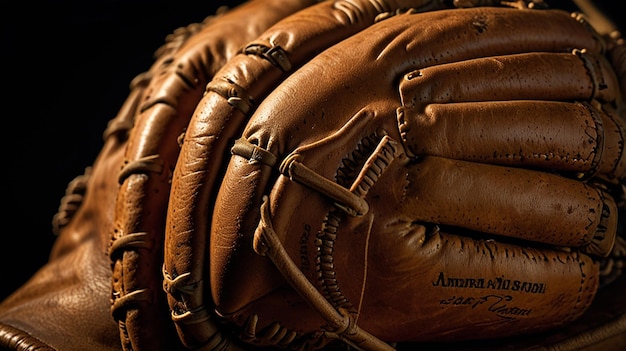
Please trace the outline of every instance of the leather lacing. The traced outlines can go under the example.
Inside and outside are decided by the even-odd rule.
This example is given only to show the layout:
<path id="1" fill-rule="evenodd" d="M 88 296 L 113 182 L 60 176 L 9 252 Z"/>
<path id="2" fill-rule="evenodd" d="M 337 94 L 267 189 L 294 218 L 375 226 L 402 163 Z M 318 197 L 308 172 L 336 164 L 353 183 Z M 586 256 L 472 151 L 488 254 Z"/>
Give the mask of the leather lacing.
<path id="1" fill-rule="evenodd" d="M 139 104 L 143 100 L 145 92 L 155 73 L 150 71 L 137 75 L 131 84 L 131 96 L 135 97 L 128 108 L 124 109 L 115 119 L 110 122 L 104 134 L 105 139 L 115 136 L 118 142 L 123 143 L 127 141 L 130 133 L 135 124 L 135 119 L 142 108 Z M 123 348 L 130 351 L 133 347 L 130 341 L 135 331 L 126 325 L 126 315 L 129 310 L 137 310 L 142 303 L 153 300 L 153 292 L 146 288 L 123 292 L 116 288 L 117 283 L 113 277 L 111 313 L 113 317 L 118 323 Z M 159 69 L 166 67 L 172 63 L 172 57 L 189 38 L 200 31 L 215 18 L 225 12 L 227 8 L 223 8 L 214 16 L 209 16 L 201 23 L 193 23 L 185 27 L 180 27 L 166 37 L 166 43 L 155 52 L 156 59 L 161 60 Z M 124 263 L 124 252 L 149 248 L 148 234 L 143 232 L 127 233 L 119 237 L 113 237 L 109 251 L 110 261 L 114 265 L 118 262 Z M 122 184 L 131 175 L 138 174 L 161 173 L 164 168 L 164 162 L 159 154 L 149 155 L 125 162 L 118 175 L 118 183 Z"/>
<path id="2" fill-rule="evenodd" d="M 224 78 L 219 79 L 215 78 L 209 82 L 206 87 L 206 91 L 210 91 L 216 93 L 226 99 L 229 104 L 239 110 L 245 115 L 249 113 L 255 107 L 254 99 L 248 95 L 245 88 L 228 79 Z"/>
<path id="3" fill-rule="evenodd" d="M 318 253 L 317 266 L 319 290 L 309 281 L 287 253 L 273 227 L 269 210 L 268 197 L 264 196 L 260 211 L 261 219 L 254 236 L 253 248 L 258 254 L 269 257 L 290 285 L 308 301 L 328 324 L 325 329 L 311 335 L 303 344 L 309 345 L 324 339 L 329 340 L 338 339 L 358 350 L 393 350 L 392 346 L 357 327 L 354 315 L 358 312 L 347 299 L 341 294 L 335 277 L 333 261 L 333 248 L 337 227 L 340 221 L 339 213 L 346 213 L 352 216 L 363 215 L 369 210 L 368 206 L 364 199 L 368 191 L 387 167 L 400 152 L 395 141 L 385 135 L 364 138 L 350 159 L 343 160 L 344 165 L 339 172 L 340 182 L 328 180 L 300 162 L 301 157 L 296 153 L 286 156 L 278 169 L 292 180 L 317 191 L 335 201 L 335 208 L 331 210 L 326 218 L 324 228 L 317 236 Z M 277 323 L 265 329 L 265 336 L 257 335 L 256 328 L 259 316 L 254 314 L 247 319 L 243 338 L 249 342 L 265 341 L 278 346 L 295 346 L 299 333 L 287 329 Z M 238 139 L 231 152 L 258 162 L 268 161 L 271 165 L 275 165 L 275 157 L 268 151 L 250 143 L 244 139 Z"/>
<path id="4" fill-rule="evenodd" d="M 261 219 L 254 236 L 254 249 L 260 255 L 269 257 L 285 279 L 320 315 L 327 323 L 327 331 L 321 331 L 327 340 L 339 339 L 359 350 L 394 350 L 390 345 L 361 329 L 357 326 L 354 318 L 349 312 L 342 308 L 336 309 L 324 297 L 308 280 L 289 256 L 273 228 L 269 212 L 268 197 L 264 196 L 261 208 Z"/>
<path id="5" fill-rule="evenodd" d="M 87 167 L 82 175 L 77 176 L 68 184 L 65 194 L 61 200 L 59 208 L 52 220 L 52 230 L 55 235 L 59 235 L 61 229 L 67 225 L 83 202 L 87 187 L 88 182 L 92 172 L 92 167 Z M 125 114 L 122 113 L 108 122 L 107 127 L 103 133 L 102 137 L 105 142 L 111 138 L 116 137 L 121 141 L 127 140 L 129 131 L 134 127 L 134 114 L 129 113 Z M 135 91 L 138 89 L 144 89 L 148 84 L 152 76 L 148 71 L 135 76 L 130 85 L 130 90 Z"/>
<path id="6" fill-rule="evenodd" d="M 68 183 L 65 194 L 62 198 L 57 213 L 53 216 L 52 223 L 52 230 L 55 235 L 59 235 L 62 228 L 66 226 L 73 217 L 82 204 L 87 188 L 87 184 L 92 172 L 92 167 L 86 167 L 84 174 L 78 176 Z"/>
<path id="7" fill-rule="evenodd" d="M 257 43 L 254 43 L 249 45 L 243 49 L 243 53 L 249 55 L 255 55 L 263 58 L 270 62 L 273 65 L 279 68 L 284 72 L 290 71 L 292 69 L 292 65 L 288 58 L 288 56 L 284 49 L 279 46 L 270 46 Z"/>
<path id="8" fill-rule="evenodd" d="M 126 163 L 120 172 L 119 171 L 118 180 L 119 184 L 122 184 L 131 174 L 147 173 L 151 172 L 156 173 L 161 173 L 164 167 L 163 162 L 160 155 L 149 155 Z"/>
<path id="9" fill-rule="evenodd" d="M 376 134 L 363 139 L 354 152 L 347 158 L 342 161 L 342 165 L 337 172 L 337 184 L 347 188 L 353 184 L 351 191 L 362 199 L 366 196 L 370 188 L 377 180 L 396 155 L 397 149 L 393 142 L 386 136 L 382 138 Z M 316 243 L 318 256 L 316 260 L 316 270 L 318 277 L 318 285 L 322 287 L 322 292 L 325 298 L 337 308 L 343 308 L 353 313 L 357 313 L 357 310 L 340 291 L 334 268 L 334 246 L 338 229 L 341 221 L 343 210 L 331 209 L 324 221 L 322 229 L 317 235 Z M 373 161 L 368 167 L 364 167 L 368 160 Z M 360 175 L 362 176 L 362 180 L 358 181 Z"/>

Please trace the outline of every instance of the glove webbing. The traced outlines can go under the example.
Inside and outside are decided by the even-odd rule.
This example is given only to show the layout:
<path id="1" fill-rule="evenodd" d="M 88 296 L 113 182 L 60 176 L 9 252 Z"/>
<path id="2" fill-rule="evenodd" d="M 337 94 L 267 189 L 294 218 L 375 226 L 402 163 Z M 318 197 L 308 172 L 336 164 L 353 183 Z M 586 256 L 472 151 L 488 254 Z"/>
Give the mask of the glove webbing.
<path id="1" fill-rule="evenodd" d="M 368 205 L 366 201 L 338 184 L 323 177 L 311 170 L 299 161 L 299 156 L 297 153 L 289 156 L 282 162 L 279 168 L 281 173 L 288 175 L 290 179 L 310 187 L 330 198 L 336 201 L 336 206 L 343 209 L 352 216 L 365 214 L 368 210 Z M 231 150 L 231 154 L 241 156 L 253 162 L 258 162 L 273 167 L 277 162 L 277 157 L 270 152 L 248 142 L 247 140 L 241 138 L 236 140 L 235 144 Z"/>
<path id="2" fill-rule="evenodd" d="M 268 196 L 264 196 L 260 211 L 261 219 L 254 236 L 253 248 L 259 255 L 268 256 L 290 285 L 325 319 L 333 330 L 325 333 L 325 337 L 339 339 L 357 349 L 364 350 L 393 350 L 393 347 L 358 327 L 353 317 L 345 308 L 335 308 L 308 280 L 293 261 L 285 250 L 273 227 L 269 213 Z M 391 138 L 383 136 L 349 190 L 321 176 L 298 161 L 299 155 L 295 153 L 287 157 L 280 165 L 280 172 L 289 176 L 290 179 L 314 189 L 338 202 L 334 205 L 352 215 L 361 215 L 366 213 L 369 207 L 364 198 L 370 186 L 382 173 L 388 164 L 400 154 L 400 150 Z M 277 163 L 277 157 L 268 151 L 250 143 L 242 138 L 237 140 L 231 150 L 232 154 L 242 156 L 251 161 L 273 166 Z"/>
<path id="3" fill-rule="evenodd" d="M 261 220 L 254 236 L 254 248 L 257 253 L 263 256 L 268 256 L 282 275 L 294 289 L 298 291 L 325 320 L 334 330 L 327 336 L 340 339 L 358 349 L 375 351 L 394 350 L 391 346 L 358 327 L 353 317 L 343 308 L 335 309 L 307 279 L 288 255 L 273 228 L 269 216 L 268 197 L 264 196 L 261 208 Z"/>

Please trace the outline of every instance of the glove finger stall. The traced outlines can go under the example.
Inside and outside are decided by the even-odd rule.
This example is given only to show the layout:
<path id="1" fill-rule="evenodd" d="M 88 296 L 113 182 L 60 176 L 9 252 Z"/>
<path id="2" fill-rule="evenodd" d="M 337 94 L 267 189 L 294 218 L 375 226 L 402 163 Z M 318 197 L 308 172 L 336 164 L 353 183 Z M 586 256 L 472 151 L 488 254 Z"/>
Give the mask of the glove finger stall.
<path id="1" fill-rule="evenodd" d="M 227 142 L 240 133 L 248 117 L 256 107 L 256 102 L 262 100 L 267 92 L 274 88 L 279 81 L 316 53 L 372 24 L 381 12 L 414 6 L 422 12 L 443 6 L 437 2 L 419 1 L 393 1 L 381 2 L 359 1 L 322 2 L 307 8 L 278 22 L 246 46 L 218 72 L 208 86 L 186 131 L 179 159 L 174 174 L 169 207 L 178 209 L 167 214 L 164 276 L 167 283 L 179 276 L 176 284 L 182 288 L 168 290 L 168 301 L 176 316 L 175 320 L 183 337 L 191 341 L 187 344 L 201 344 L 210 336 L 204 335 L 203 326 L 197 320 L 203 318 L 206 305 L 202 291 L 202 281 L 206 279 L 204 271 L 206 233 L 207 233 L 206 213 L 213 197 L 212 191 L 221 168 L 223 155 Z"/>
<path id="2" fill-rule="evenodd" d="M 111 312 L 119 327 L 123 347 L 128 350 L 145 348 L 155 350 L 171 347 L 153 338 L 154 333 L 163 334 L 172 330 L 170 312 L 158 307 L 166 305 L 161 272 L 165 222 L 171 177 L 180 150 L 178 139 L 185 129 L 194 110 L 204 91 L 204 87 L 223 63 L 236 54 L 241 45 L 255 37 L 266 27 L 295 10 L 291 7 L 269 1 L 265 3 L 250 3 L 223 14 L 210 18 L 205 23 L 188 26 L 189 35 L 181 28 L 171 40 L 183 40 L 177 50 L 159 50 L 163 58 L 155 62 L 151 70 L 152 76 L 133 122 L 119 174 L 120 190 L 117 197 L 112 240 L 111 259 L 113 267 Z M 217 343 L 226 343 L 208 322 L 209 333 L 216 335 Z M 240 20 L 245 17 L 255 22 L 255 26 L 249 26 Z M 144 325 L 154 325 L 150 330 L 144 329 Z M 178 340 L 173 334 L 167 340 Z"/>
<path id="3" fill-rule="evenodd" d="M 597 106 L 597 85 L 604 87 L 603 99 L 615 102 L 618 84 L 597 84 L 593 78 L 601 74 L 590 75 L 588 65 L 576 55 L 552 53 L 535 53 L 479 59 L 435 66 L 407 74 L 400 85 L 403 105 L 399 112 L 399 124 L 407 149 L 414 155 L 444 153 L 437 148 L 456 147 L 456 157 L 492 162 L 525 165 L 567 171 L 577 178 L 589 177 L 599 173 L 611 179 L 624 173 L 624 134 L 623 122 L 589 104 L 566 106 L 565 102 L 576 101 L 590 102 Z M 445 138 L 449 135 L 437 133 L 437 128 L 432 128 L 435 119 L 440 120 L 438 124 L 453 131 L 454 127 L 463 128 L 463 133 L 455 133 L 459 138 Z M 462 142 L 463 138 L 472 133 L 473 128 L 478 129 L 474 133 L 485 140 Z M 467 124 L 450 121 L 446 118 L 458 118 L 471 113 L 472 118 Z M 467 146 L 482 145 L 494 149 L 472 150 Z M 527 70 L 531 67 L 545 67 L 546 71 L 539 69 Z M 477 102 L 472 104 L 453 105 L 460 102 Z M 497 86 L 489 83 L 494 81 L 503 82 Z M 607 66 L 602 71 L 612 73 Z M 456 84 L 441 84 L 455 80 Z M 452 140 L 447 145 L 440 140 Z M 555 101 L 562 101 L 559 107 Z M 581 127 L 579 123 L 589 125 Z M 505 120 L 516 118 L 510 122 Z"/>
<path id="4" fill-rule="evenodd" d="M 440 333 L 459 338 L 471 338 L 478 334 L 463 331 L 458 325 L 450 328 L 433 325 L 434 321 L 385 328 L 361 314 L 370 308 L 367 301 L 377 301 L 395 311 L 401 298 L 378 294 L 376 286 L 391 286 L 369 280 L 371 270 L 383 270 L 366 248 L 389 237 L 380 227 L 391 227 L 393 216 L 387 221 L 378 218 L 367 193 L 357 193 L 356 178 L 379 190 L 377 201 L 387 192 L 393 192 L 401 200 L 402 184 L 422 159 L 404 173 L 389 178 L 389 186 L 376 185 L 380 179 L 361 176 L 385 163 L 374 154 L 358 162 L 347 155 L 365 155 L 363 141 L 371 138 L 373 145 L 390 145 L 402 141 L 395 111 L 410 99 L 402 100 L 404 91 L 396 88 L 402 74 L 457 61 L 507 55 L 501 60 L 518 59 L 515 55 L 527 52 L 551 52 L 561 54 L 577 68 L 572 71 L 565 69 L 557 93 L 543 91 L 551 100 L 588 99 L 595 97 L 596 83 L 589 76 L 588 65 L 571 53 L 574 48 L 585 48 L 594 53 L 602 52 L 597 37 L 561 11 L 513 12 L 496 9 L 476 9 L 391 17 L 324 51 L 286 79 L 262 101 L 243 132 L 244 138 L 250 145 L 274 156 L 282 174 L 276 178 L 272 171 L 273 165 L 236 153 L 231 159 L 218 195 L 211 228 L 211 285 L 219 314 L 242 326 L 248 315 L 259 315 L 259 328 L 269 327 L 269 321 L 279 320 L 285 329 L 314 333 L 321 317 L 311 316 L 310 307 L 289 294 L 289 306 L 298 310 L 294 315 L 308 317 L 295 319 L 272 310 L 264 304 L 280 303 L 278 296 L 285 296 L 286 284 L 278 277 L 269 279 L 276 268 L 263 257 L 256 257 L 250 242 L 256 242 L 255 248 L 262 251 L 266 220 L 258 227 L 263 194 L 269 194 L 267 205 L 271 225 L 291 258 L 332 305 L 339 310 L 345 308 L 369 326 L 363 328 L 390 341 L 421 334 L 425 338 Z M 522 330 L 535 330 L 552 327 L 581 314 L 592 299 L 597 285 L 597 268 L 586 255 L 558 255 L 558 251 L 545 249 L 553 264 L 541 264 L 531 273 L 521 273 L 511 280 L 543 283 L 558 275 L 564 276 L 560 291 L 536 301 L 559 304 L 564 309 L 551 312 L 551 321 L 525 316 Z M 414 87 L 430 101 L 435 97 L 451 97 L 453 101 L 483 102 L 486 97 L 493 100 L 508 100 L 506 87 L 489 91 L 487 84 L 477 84 L 474 92 L 467 78 L 468 97 Z M 596 189 L 571 181 L 581 193 L 567 193 L 586 204 L 580 208 L 600 212 L 605 202 L 611 205 Z M 358 233 L 347 255 L 316 257 L 315 252 L 333 252 L 333 239 L 338 233 L 331 228 L 344 233 Z M 433 223 L 409 217 L 405 221 L 415 225 L 394 234 L 420 243 Z M 364 267 L 361 280 L 344 275 L 342 285 L 324 285 L 335 273 L 333 267 Z M 581 230 L 571 238 L 547 240 L 552 243 L 587 244 L 598 231 L 580 222 Z M 518 83 L 521 88 L 511 90 L 510 94 L 525 100 L 542 98 L 540 91 L 527 96 L 534 84 L 532 78 Z M 508 256 L 504 248 L 503 253 L 482 261 L 482 269 L 501 272 L 506 266 L 502 259 Z M 511 332 L 497 316 L 479 316 L 481 326 L 494 324 L 492 331 Z M 343 191 L 333 192 L 337 188 L 326 183 L 339 183 L 356 197 L 365 198 L 369 206 L 362 207 Z M 508 37 L 494 29 L 500 26 L 524 28 L 524 35 Z M 419 262 L 415 267 L 415 273 L 431 265 L 416 249 Z M 541 176 L 525 172 L 517 181 L 531 182 Z M 610 246 L 615 233 L 610 233 L 597 244 Z M 582 119 L 596 125 L 601 119 L 596 116 L 586 116 Z M 433 307 L 415 303 L 413 313 L 418 316 L 421 309 Z M 236 281 L 244 274 L 249 286 L 242 288 Z M 435 212 L 441 206 L 419 198 Z M 405 291 L 421 291 L 418 281 Z M 544 56 L 538 55 L 528 59 L 543 63 Z M 534 231 L 534 239 L 545 240 L 540 231 Z M 334 139 L 330 135 L 337 130 L 347 131 Z M 393 257 L 400 248 L 395 247 L 385 254 Z M 527 235 L 526 228 L 517 227 L 519 236 Z M 339 82 L 322 86 L 306 82 Z M 557 298 L 564 294 L 569 298 L 561 305 Z M 528 24 L 540 19 L 545 22 L 537 27 Z M 350 162 L 362 166 L 347 171 Z M 602 215 L 595 215 L 594 225 L 603 220 Z M 587 139 L 586 131 L 571 127 Z M 555 190 L 554 197 L 559 197 L 564 188 Z M 532 70 L 522 71 L 534 78 Z M 573 84 L 581 76 L 584 83 Z M 328 238 L 316 236 L 328 232 Z M 382 295 L 394 300 L 387 303 Z M 496 167 L 506 173 L 511 169 Z M 353 181 L 338 182 L 344 177 Z M 302 164 L 294 168 L 285 164 Z M 338 293 L 338 287 L 348 293 Z M 401 279 L 393 282 L 402 286 Z M 591 194 L 591 200 L 582 198 Z"/>

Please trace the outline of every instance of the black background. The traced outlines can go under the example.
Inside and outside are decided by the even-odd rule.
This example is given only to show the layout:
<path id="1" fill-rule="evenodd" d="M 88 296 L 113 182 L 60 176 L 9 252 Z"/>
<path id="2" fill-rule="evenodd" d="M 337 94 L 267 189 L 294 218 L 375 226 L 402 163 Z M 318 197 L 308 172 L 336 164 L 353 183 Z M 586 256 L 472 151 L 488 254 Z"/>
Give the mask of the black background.
<path id="1" fill-rule="evenodd" d="M 16 2 L 2 11 L 2 93 L 2 192 L 3 206 L 1 210 L 3 229 L 0 233 L 0 300 L 23 283 L 46 261 L 53 241 L 51 221 L 68 182 L 91 165 L 103 144 L 102 135 L 108 121 L 114 117 L 129 92 L 128 85 L 136 75 L 148 69 L 152 62 L 154 51 L 164 43 L 165 37 L 175 29 L 193 22 L 200 22 L 221 4 L 234 5 L 242 1 L 180 1 L 63 1 L 42 3 Z M 624 15 L 618 8 L 620 1 L 603 0 L 598 2 L 624 31 Z"/>
<path id="2" fill-rule="evenodd" d="M 219 5 L 234 5 L 243 1 L 170 1 L 82 1 L 14 2 L 11 10 L 5 6 L 0 15 L 2 19 L 2 93 L 2 184 L 3 206 L 1 210 L 3 227 L 0 245 L 0 300 L 22 284 L 46 261 L 55 237 L 52 232 L 52 220 L 68 183 L 92 164 L 103 145 L 102 135 L 109 120 L 115 116 L 129 92 L 129 84 L 136 75 L 148 69 L 153 61 L 153 54 L 165 41 L 165 37 L 175 29 L 202 20 L 215 12 Z"/>

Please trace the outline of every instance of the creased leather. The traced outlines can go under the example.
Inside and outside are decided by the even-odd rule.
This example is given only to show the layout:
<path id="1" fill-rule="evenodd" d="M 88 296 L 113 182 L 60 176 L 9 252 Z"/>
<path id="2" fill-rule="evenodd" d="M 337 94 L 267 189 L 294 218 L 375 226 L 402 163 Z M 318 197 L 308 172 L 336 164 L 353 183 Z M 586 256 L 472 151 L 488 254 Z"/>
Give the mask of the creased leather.
<path id="1" fill-rule="evenodd" d="M 624 152 L 625 85 L 623 39 L 593 30 L 583 17 L 557 9 L 521 8 L 529 2 L 502 3 L 487 1 L 475 8 L 461 8 L 473 2 L 413 1 L 319 1 L 255 0 L 175 31 L 157 52 L 154 64 L 132 82 L 129 97 L 104 133 L 104 146 L 92 166 L 70 183 L 54 222 L 59 235 L 47 264 L 0 305 L 0 345 L 10 350 L 250 350 L 260 348 L 399 350 L 419 348 L 447 350 L 618 350 L 626 346 L 625 280 L 621 271 L 626 253 L 624 226 L 626 159 Z"/>

